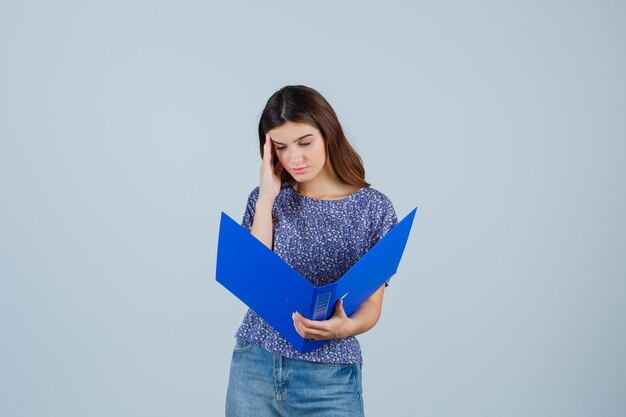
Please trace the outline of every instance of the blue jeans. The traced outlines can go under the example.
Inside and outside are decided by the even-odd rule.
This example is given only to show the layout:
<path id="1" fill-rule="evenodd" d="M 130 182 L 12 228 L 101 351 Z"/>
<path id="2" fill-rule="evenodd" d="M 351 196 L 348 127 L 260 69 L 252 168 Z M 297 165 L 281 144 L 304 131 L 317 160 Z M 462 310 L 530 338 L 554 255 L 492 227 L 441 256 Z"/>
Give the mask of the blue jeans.
<path id="1" fill-rule="evenodd" d="M 338 365 L 318 363 L 292 359 L 271 353 L 256 345 L 246 342 L 237 341 L 233 352 L 226 401 L 226 417 L 298 417 L 302 416 L 329 417 L 363 417 L 361 364 Z"/>

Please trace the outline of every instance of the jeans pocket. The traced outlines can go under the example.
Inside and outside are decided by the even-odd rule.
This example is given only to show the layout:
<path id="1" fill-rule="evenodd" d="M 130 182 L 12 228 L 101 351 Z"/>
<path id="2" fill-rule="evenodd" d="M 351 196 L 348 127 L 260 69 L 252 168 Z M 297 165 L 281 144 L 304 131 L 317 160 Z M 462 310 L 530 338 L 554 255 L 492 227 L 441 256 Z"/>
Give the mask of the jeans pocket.
<path id="1" fill-rule="evenodd" d="M 252 343 L 248 342 L 237 339 L 235 345 L 233 349 L 234 352 L 244 352 L 250 350 L 252 347 Z"/>
<path id="2" fill-rule="evenodd" d="M 351 369 L 353 368 L 353 364 L 343 364 L 327 363 L 321 362 L 317 364 L 320 366 L 331 368 Z"/>

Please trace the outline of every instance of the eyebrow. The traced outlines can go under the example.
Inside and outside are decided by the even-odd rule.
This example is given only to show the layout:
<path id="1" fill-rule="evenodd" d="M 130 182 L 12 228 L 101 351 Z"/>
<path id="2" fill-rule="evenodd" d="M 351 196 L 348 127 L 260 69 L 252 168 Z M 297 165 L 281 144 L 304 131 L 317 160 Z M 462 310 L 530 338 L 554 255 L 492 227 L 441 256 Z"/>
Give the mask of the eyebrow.
<path id="1" fill-rule="evenodd" d="M 310 136 L 314 136 L 310 133 L 308 133 L 298 138 L 293 140 L 292 142 L 294 143 L 299 141 L 300 140 Z M 284 143 L 279 142 L 273 139 L 272 140 L 273 142 L 277 144 L 284 145 Z"/>

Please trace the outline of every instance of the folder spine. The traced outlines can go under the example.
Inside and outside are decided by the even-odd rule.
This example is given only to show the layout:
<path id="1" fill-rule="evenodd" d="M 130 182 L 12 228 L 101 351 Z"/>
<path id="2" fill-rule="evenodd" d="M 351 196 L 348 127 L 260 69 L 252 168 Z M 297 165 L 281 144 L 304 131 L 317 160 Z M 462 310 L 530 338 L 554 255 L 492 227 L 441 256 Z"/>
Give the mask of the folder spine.
<path id="1" fill-rule="evenodd" d="M 327 319 L 330 315 L 330 311 L 333 306 L 331 303 L 334 297 L 335 293 L 336 286 L 329 286 L 317 287 L 314 292 L 314 296 L 312 306 L 312 310 L 308 316 L 313 320 L 323 320 Z"/>

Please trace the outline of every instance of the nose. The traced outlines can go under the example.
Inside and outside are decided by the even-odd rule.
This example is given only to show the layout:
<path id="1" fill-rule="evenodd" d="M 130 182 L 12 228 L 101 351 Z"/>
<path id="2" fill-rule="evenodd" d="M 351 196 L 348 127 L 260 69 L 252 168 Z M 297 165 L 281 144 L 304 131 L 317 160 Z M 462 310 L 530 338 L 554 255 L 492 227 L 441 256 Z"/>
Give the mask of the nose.
<path id="1" fill-rule="evenodd" d="M 301 163 L 302 159 L 302 152 L 299 150 L 295 149 L 290 152 L 288 160 L 293 166 L 297 166 Z"/>

